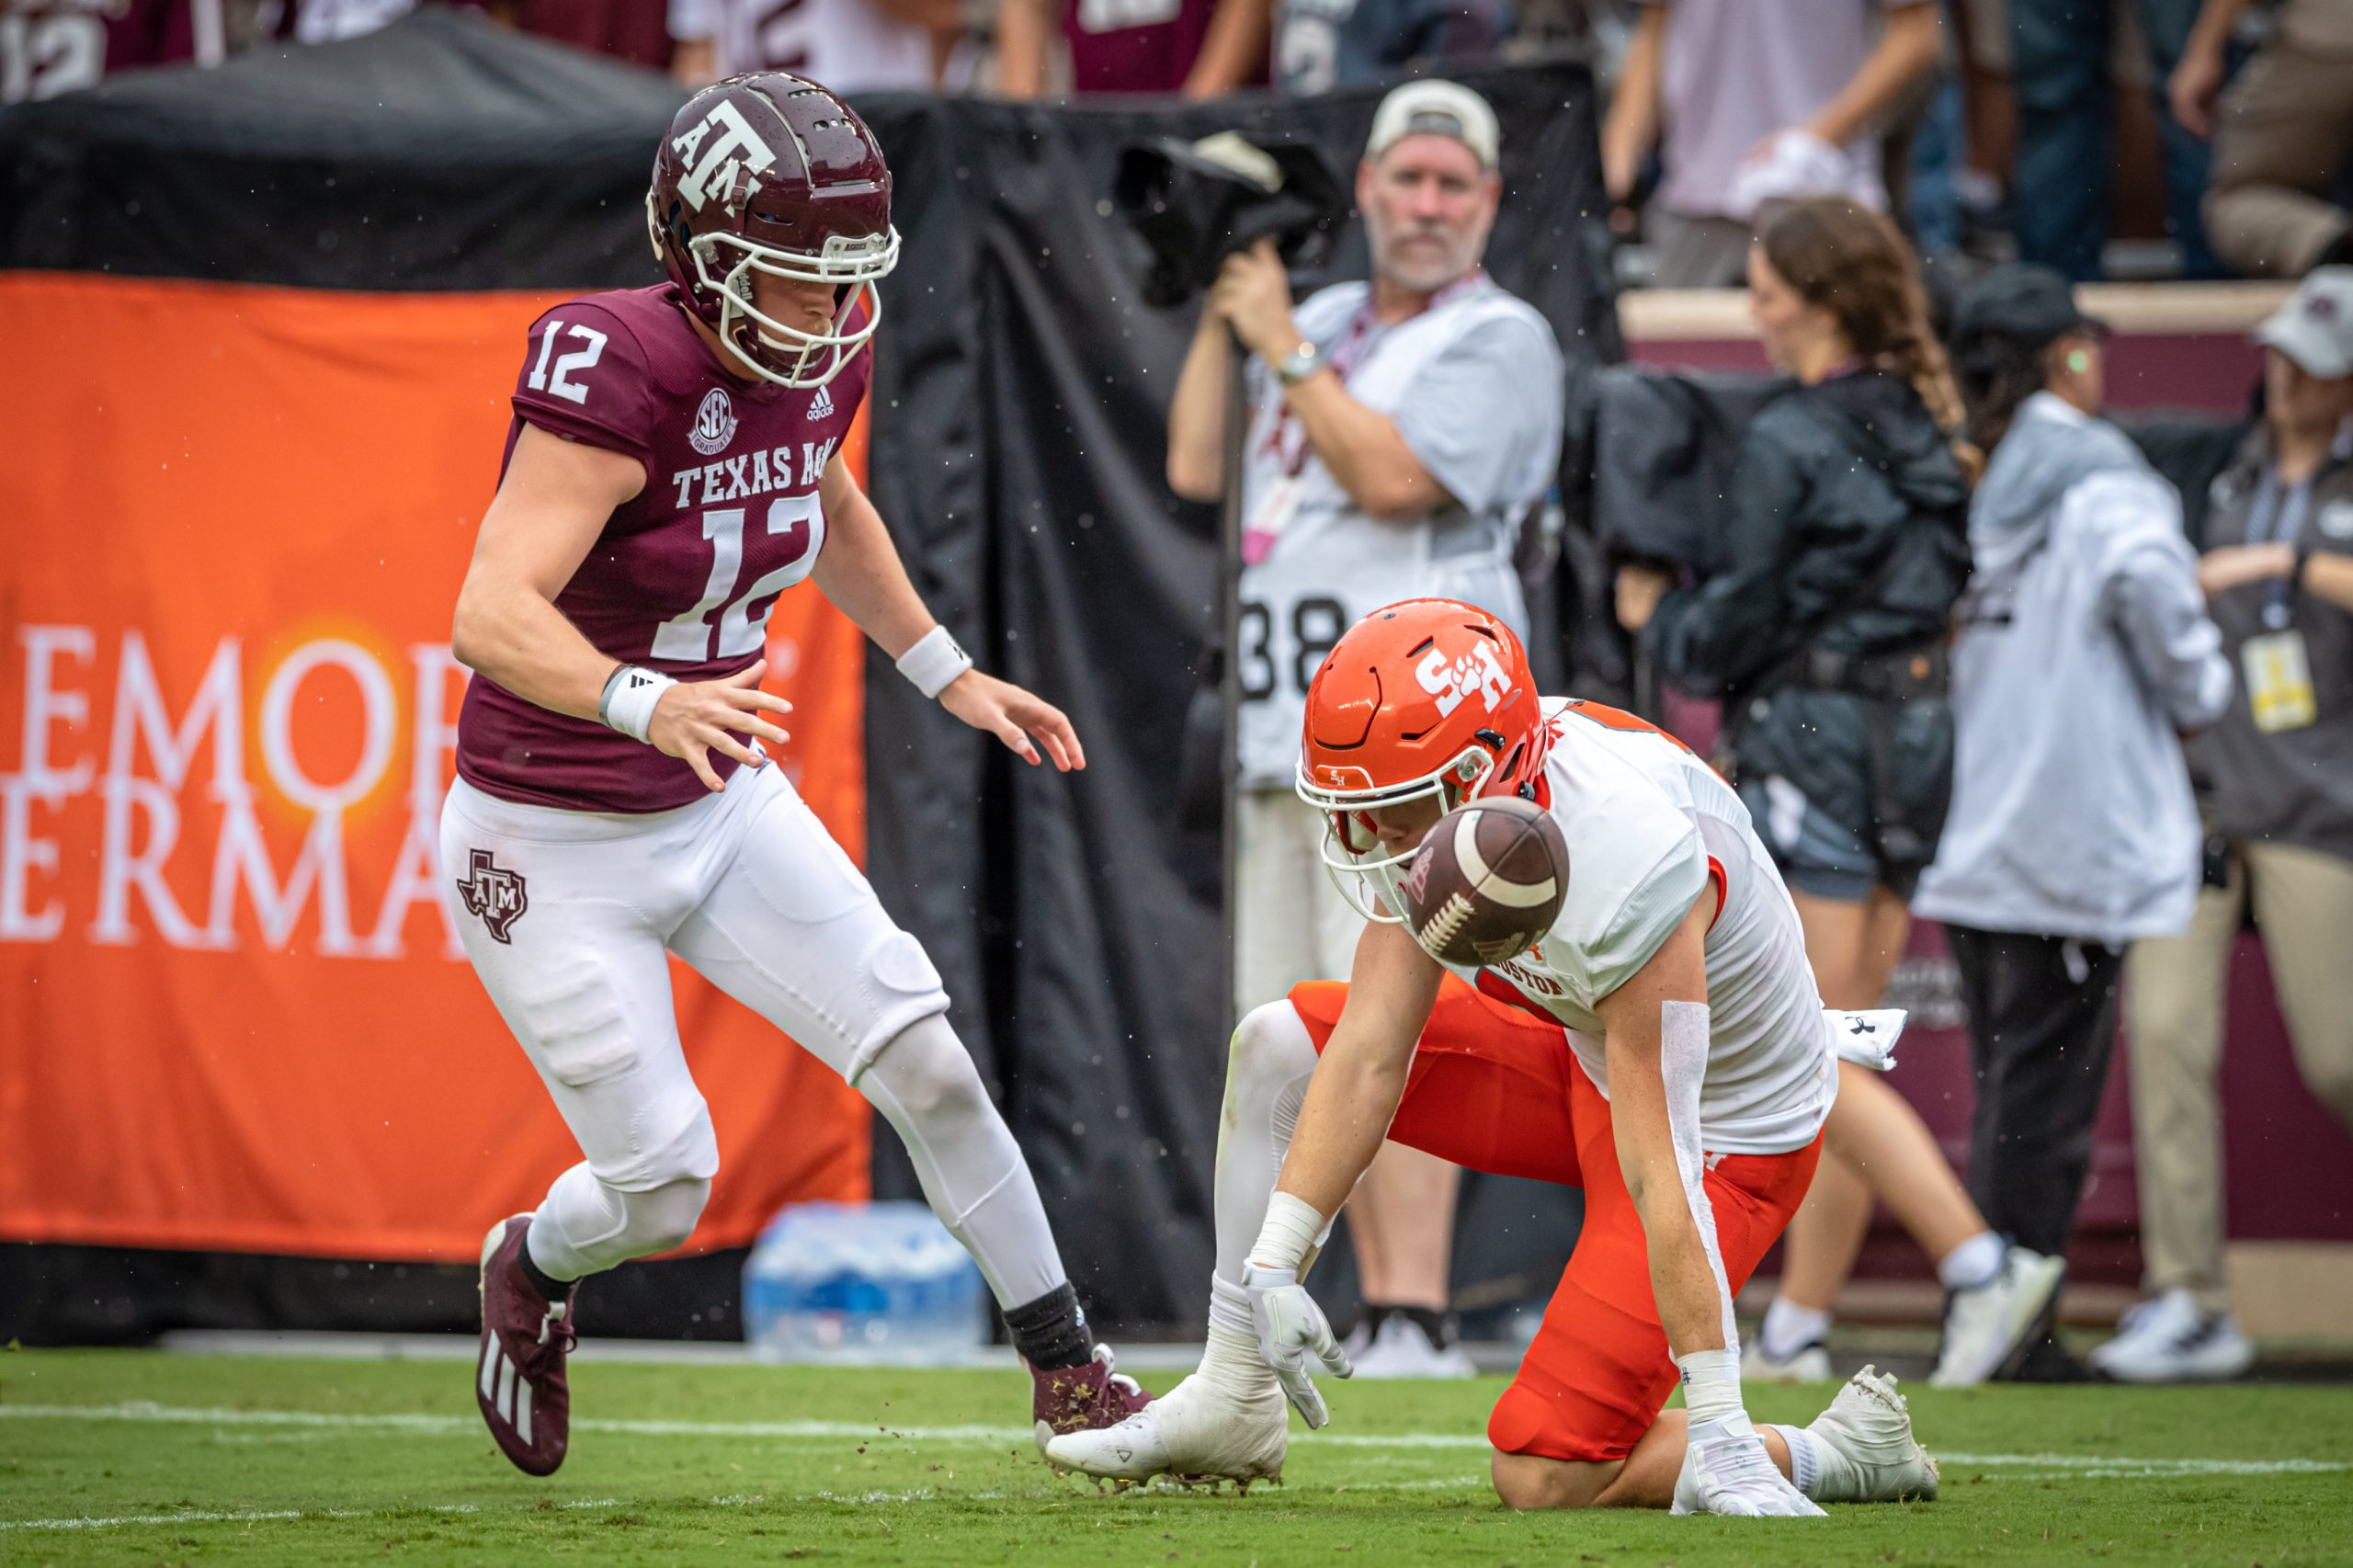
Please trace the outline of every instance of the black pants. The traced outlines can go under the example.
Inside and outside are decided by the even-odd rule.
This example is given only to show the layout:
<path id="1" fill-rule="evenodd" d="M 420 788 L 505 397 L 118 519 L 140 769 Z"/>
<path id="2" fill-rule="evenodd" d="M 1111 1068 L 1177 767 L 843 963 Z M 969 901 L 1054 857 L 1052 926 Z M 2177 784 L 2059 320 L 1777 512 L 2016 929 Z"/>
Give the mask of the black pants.
<path id="1" fill-rule="evenodd" d="M 2095 942 L 1947 926 L 1946 932 L 1967 1010 L 1977 1092 L 1972 1131 L 1969 1187 L 1991 1228 L 2038 1252 L 2063 1256 L 2088 1169 L 2095 1119 L 2109 1067 L 2123 954 Z"/>

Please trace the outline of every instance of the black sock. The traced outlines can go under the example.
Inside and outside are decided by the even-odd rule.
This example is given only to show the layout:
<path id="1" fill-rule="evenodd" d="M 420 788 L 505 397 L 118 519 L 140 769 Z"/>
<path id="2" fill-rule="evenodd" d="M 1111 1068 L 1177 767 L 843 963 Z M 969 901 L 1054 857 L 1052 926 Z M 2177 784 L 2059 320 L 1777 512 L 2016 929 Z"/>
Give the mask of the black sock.
<path id="1" fill-rule="evenodd" d="M 1072 1285 L 1066 1282 L 1034 1301 L 1002 1312 L 1012 1341 L 1018 1354 L 1034 1368 L 1055 1369 L 1083 1365 L 1091 1358 L 1092 1348 L 1085 1315 Z"/>
<path id="2" fill-rule="evenodd" d="M 1455 1335 L 1454 1326 L 1446 1312 L 1417 1306 L 1368 1302 L 1366 1306 L 1366 1321 L 1369 1332 L 1377 1333 L 1381 1319 L 1391 1316 L 1404 1317 L 1422 1331 L 1434 1349 L 1443 1350 L 1453 1342 Z"/>
<path id="3" fill-rule="evenodd" d="M 532 1259 L 529 1246 L 527 1231 L 525 1243 L 518 1250 L 517 1256 L 519 1267 L 527 1278 L 551 1305 L 568 1299 L 576 1282 L 557 1280 L 544 1272 Z"/>

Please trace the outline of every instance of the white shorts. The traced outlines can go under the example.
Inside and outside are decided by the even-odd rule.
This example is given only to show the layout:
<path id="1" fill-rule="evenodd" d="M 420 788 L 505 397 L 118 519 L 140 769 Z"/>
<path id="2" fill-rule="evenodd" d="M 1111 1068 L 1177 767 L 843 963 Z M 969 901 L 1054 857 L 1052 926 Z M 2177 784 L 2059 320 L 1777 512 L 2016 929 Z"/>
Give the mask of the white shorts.
<path id="1" fill-rule="evenodd" d="M 1236 853 L 1234 997 L 1236 1019 L 1261 1005 L 1284 998 L 1293 985 L 1314 980 L 1345 980 L 1350 975 L 1357 945 L 1367 923 L 1341 894 L 1321 858 L 1325 817 L 1288 790 L 1243 790 L 1236 797 Z"/>
<path id="2" fill-rule="evenodd" d="M 645 1190 L 682 1176 L 712 1177 L 719 1165 L 710 1118 L 680 1051 L 665 949 L 854 1083 L 886 1044 L 915 1021 L 946 1010 L 949 1001 L 921 944 L 891 921 L 866 880 L 773 765 L 734 772 L 723 792 L 675 811 L 640 815 L 575 812 L 506 801 L 457 780 L 441 816 L 441 854 L 458 930 L 478 976 L 535 1065 L 597 1178 L 621 1191 Z"/>

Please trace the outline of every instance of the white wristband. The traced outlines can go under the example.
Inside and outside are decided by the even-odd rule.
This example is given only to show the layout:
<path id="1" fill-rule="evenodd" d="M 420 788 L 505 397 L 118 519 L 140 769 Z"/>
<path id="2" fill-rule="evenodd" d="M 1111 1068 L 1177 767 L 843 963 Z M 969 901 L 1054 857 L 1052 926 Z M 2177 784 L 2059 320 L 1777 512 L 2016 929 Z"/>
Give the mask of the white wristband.
<path id="1" fill-rule="evenodd" d="M 1690 1422 L 1694 1425 L 1736 1418 L 1745 1426 L 1746 1421 L 1740 1381 L 1738 1347 L 1730 1346 L 1722 1349 L 1694 1352 L 1677 1358 Z"/>
<path id="2" fill-rule="evenodd" d="M 618 667 L 608 678 L 599 700 L 598 719 L 612 729 L 640 742 L 647 742 L 650 724 L 662 692 L 677 683 L 670 676 L 643 667 L 625 665 Z"/>
<path id="3" fill-rule="evenodd" d="M 1267 1268 L 1297 1272 L 1327 1227 L 1327 1219 L 1302 1199 L 1279 1190 L 1271 1196 L 1262 1231 L 1247 1256 L 1250 1264 Z"/>
<path id="4" fill-rule="evenodd" d="M 974 665 L 944 625 L 937 625 L 896 660 L 896 668 L 927 699 L 933 699 Z"/>

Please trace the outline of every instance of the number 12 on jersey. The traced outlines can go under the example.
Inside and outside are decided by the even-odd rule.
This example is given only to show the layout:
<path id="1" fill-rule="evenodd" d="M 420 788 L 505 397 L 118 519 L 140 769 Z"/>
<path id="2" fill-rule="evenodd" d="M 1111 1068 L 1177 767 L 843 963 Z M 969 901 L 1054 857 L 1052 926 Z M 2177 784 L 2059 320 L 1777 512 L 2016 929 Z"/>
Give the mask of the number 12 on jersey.
<path id="1" fill-rule="evenodd" d="M 691 608 L 663 623 L 654 633 L 649 652 L 653 658 L 686 663 L 704 663 L 758 652 L 765 641 L 767 614 L 777 596 L 806 576 L 812 568 L 823 523 L 818 494 L 776 496 L 767 507 L 766 532 L 785 539 L 783 563 L 758 577 L 742 593 L 730 599 L 743 569 L 746 509 L 739 507 L 710 509 L 702 514 L 702 533 L 713 548 L 710 573 L 700 598 Z M 724 605 L 715 630 L 708 621 L 711 611 Z"/>

